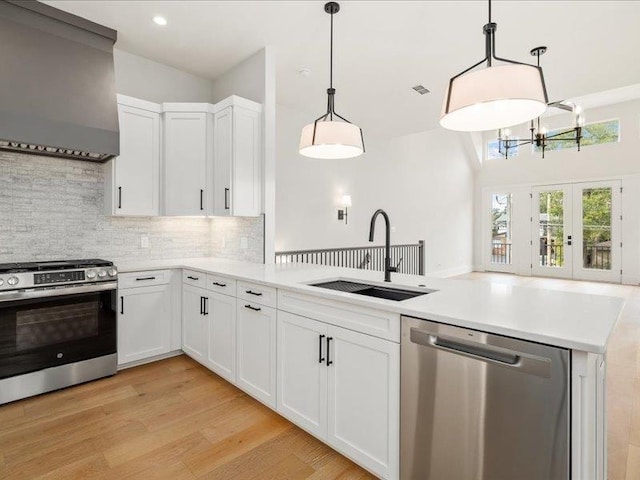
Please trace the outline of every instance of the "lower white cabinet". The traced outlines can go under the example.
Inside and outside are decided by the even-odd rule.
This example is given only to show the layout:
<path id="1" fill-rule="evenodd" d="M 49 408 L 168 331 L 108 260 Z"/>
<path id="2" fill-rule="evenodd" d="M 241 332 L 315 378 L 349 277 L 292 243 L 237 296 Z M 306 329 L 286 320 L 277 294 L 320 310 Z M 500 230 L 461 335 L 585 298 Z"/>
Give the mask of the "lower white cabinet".
<path id="1" fill-rule="evenodd" d="M 182 348 L 185 353 L 200 363 L 205 364 L 207 344 L 207 297 L 211 294 L 204 289 L 188 285 L 183 285 L 183 331 Z"/>
<path id="2" fill-rule="evenodd" d="M 236 297 L 211 292 L 207 292 L 207 308 L 205 317 L 208 324 L 206 358 L 205 365 L 219 375 L 232 383 L 236 381 L 235 369 L 236 359 Z"/>
<path id="3" fill-rule="evenodd" d="M 278 362 L 277 375 L 278 393 L 277 410 L 296 424 L 322 439 L 326 439 L 327 431 L 327 389 L 326 344 L 327 324 L 285 312 L 278 311 L 278 325 L 277 354 Z"/>
<path id="4" fill-rule="evenodd" d="M 288 418 L 378 475 L 388 479 L 398 478 L 399 424 L 399 344 L 284 312 L 278 313 L 278 411 Z"/>
<path id="5" fill-rule="evenodd" d="M 237 307 L 237 358 L 236 385 L 248 393 L 272 408 L 276 409 L 276 309 L 255 303 L 250 303 L 244 300 L 239 300 Z"/>
<path id="6" fill-rule="evenodd" d="M 169 352 L 171 347 L 171 324 L 172 320 L 171 297 L 170 284 L 164 284 L 145 287 L 129 288 L 119 290 L 120 303 L 118 317 L 118 364 L 124 364 L 141 360 Z"/>

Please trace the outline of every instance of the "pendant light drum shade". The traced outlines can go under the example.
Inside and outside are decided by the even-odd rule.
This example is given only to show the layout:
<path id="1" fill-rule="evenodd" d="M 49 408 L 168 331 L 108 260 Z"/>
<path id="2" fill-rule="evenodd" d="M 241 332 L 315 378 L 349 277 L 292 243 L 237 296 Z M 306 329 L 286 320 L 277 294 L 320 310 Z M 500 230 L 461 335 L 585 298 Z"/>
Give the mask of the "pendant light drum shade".
<path id="1" fill-rule="evenodd" d="M 299 152 L 301 155 L 314 158 L 327 159 L 354 158 L 362 154 L 364 150 L 361 129 L 357 126 L 347 122 L 337 121 L 320 121 L 306 125 L 302 130 L 300 141 Z"/>
<path id="2" fill-rule="evenodd" d="M 543 114 L 547 107 L 547 98 L 541 68 L 532 65 L 522 64 L 509 64 L 497 66 L 491 66 L 483 69 L 472 71 L 453 79 L 450 83 L 444 100 L 440 124 L 447 129 L 466 132 L 492 130 L 524 123 Z"/>

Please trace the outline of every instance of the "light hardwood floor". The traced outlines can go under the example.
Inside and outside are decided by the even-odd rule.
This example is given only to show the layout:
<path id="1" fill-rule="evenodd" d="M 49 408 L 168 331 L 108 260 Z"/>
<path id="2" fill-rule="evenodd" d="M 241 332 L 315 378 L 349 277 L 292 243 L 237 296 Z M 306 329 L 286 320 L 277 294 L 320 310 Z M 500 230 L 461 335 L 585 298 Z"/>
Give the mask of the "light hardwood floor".
<path id="1" fill-rule="evenodd" d="M 538 288 L 585 293 L 618 296 L 626 299 L 626 304 L 621 318 L 611 336 L 607 354 L 607 400 L 608 426 L 607 430 L 608 448 L 608 480 L 640 480 L 640 287 L 588 282 L 530 277 L 523 277 L 507 274 L 474 272 L 457 278 L 496 282 Z"/>
<path id="2" fill-rule="evenodd" d="M 367 479 L 374 478 L 362 469 L 185 356 L 181 356 L 124 371 L 113 377 L 10 404 L 0 407 L 0 479 L 30 479 L 101 480 L 138 478 L 175 480 L 188 479 L 275 479 Z M 608 352 L 608 462 L 609 480 L 640 480 L 640 287 L 627 286 L 483 273 L 472 273 L 458 278 L 522 285 L 530 287 L 620 296 L 627 300 L 623 315 L 612 336 Z"/>
<path id="3" fill-rule="evenodd" d="M 62 479 L 66 480 L 147 479 L 185 480 L 190 479 L 275 479 L 370 479 L 374 477 L 244 393 L 184 355 L 123 371 L 113 377 L 24 400 L 0 407 L 0 480 Z"/>

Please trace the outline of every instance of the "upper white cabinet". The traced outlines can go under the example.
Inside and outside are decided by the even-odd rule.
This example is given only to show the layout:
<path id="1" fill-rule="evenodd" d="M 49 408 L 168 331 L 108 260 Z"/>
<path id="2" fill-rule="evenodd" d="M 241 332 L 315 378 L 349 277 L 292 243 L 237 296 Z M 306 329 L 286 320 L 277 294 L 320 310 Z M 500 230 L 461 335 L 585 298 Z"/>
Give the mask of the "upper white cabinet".
<path id="1" fill-rule="evenodd" d="M 146 216 L 157 216 L 159 212 L 160 136 L 160 105 L 126 96 L 118 95 L 118 111 L 120 130 L 120 155 L 106 164 L 106 175 L 105 206 L 107 215 Z"/>
<path id="2" fill-rule="evenodd" d="M 213 215 L 222 216 L 258 216 L 263 212 L 262 203 L 262 157 L 261 130 L 262 108 L 260 104 L 236 96 L 232 96 L 215 105 L 214 134 L 214 162 Z"/>
<path id="3" fill-rule="evenodd" d="M 170 216 L 203 216 L 208 214 L 207 203 L 208 190 L 212 182 L 207 180 L 212 176 L 213 148 L 213 121 L 207 104 L 171 104 L 163 104 L 164 154 L 162 176 L 162 197 L 163 203 L 162 214 Z"/>

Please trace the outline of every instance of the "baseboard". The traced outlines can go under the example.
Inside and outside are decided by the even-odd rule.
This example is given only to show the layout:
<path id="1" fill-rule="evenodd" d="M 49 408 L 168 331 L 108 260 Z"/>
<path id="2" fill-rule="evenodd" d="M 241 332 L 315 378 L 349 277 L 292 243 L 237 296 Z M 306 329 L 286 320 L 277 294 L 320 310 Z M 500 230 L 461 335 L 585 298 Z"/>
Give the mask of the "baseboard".
<path id="1" fill-rule="evenodd" d="M 472 271 L 475 272 L 484 272 L 486 271 L 484 265 L 474 265 Z"/>
<path id="2" fill-rule="evenodd" d="M 150 363 L 180 355 L 184 353 L 182 350 L 178 350 L 170 352 L 164 354 L 158 355 L 140 360 L 131 362 L 124 364 L 119 364 L 117 367 L 118 371 Z"/>
<path id="3" fill-rule="evenodd" d="M 472 272 L 473 268 L 469 265 L 465 265 L 465 266 L 449 269 L 430 272 L 426 275 L 429 277 L 444 278 L 461 275 Z"/>
<path id="4" fill-rule="evenodd" d="M 632 285 L 636 286 L 640 284 L 640 277 L 636 276 L 626 275 L 622 275 L 621 282 L 622 284 L 627 285 Z"/>

